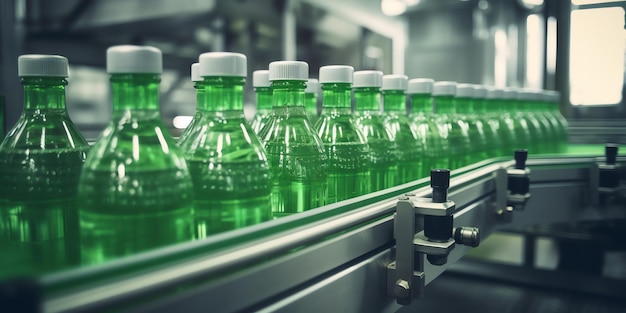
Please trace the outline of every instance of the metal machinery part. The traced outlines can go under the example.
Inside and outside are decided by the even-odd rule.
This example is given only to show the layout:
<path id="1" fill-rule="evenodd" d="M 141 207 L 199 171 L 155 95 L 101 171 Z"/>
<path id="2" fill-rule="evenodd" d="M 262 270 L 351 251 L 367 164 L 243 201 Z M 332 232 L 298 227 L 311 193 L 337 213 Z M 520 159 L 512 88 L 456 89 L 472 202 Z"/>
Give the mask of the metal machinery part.
<path id="1" fill-rule="evenodd" d="M 204 240 L 177 245 L 102 264 L 43 276 L 27 286 L 40 288 L 35 294 L 42 294 L 41 307 L 43 312 L 71 312 L 99 310 L 145 312 L 200 312 L 208 309 L 223 312 L 241 311 L 284 312 L 394 312 L 403 307 L 388 292 L 388 265 L 399 257 L 400 248 L 394 240 L 394 216 L 399 198 L 407 204 L 413 218 L 418 198 L 433 197 L 425 178 L 403 185 L 291 216 L 215 236 Z M 595 192 L 591 173 L 598 160 L 595 156 L 561 157 L 530 158 L 525 164 L 533 171 L 528 173 L 530 198 L 523 210 L 513 212 L 507 204 L 508 187 L 506 169 L 514 166 L 514 162 L 503 159 L 486 160 L 452 172 L 448 192 L 448 199 L 454 203 L 454 210 L 440 210 L 452 214 L 452 227 L 472 226 L 480 228 L 480 237 L 485 238 L 502 226 L 519 226 L 543 223 L 576 221 L 588 217 L 590 209 L 597 220 L 626 216 L 625 210 L 598 210 L 589 208 L 591 194 Z M 423 285 L 428 285 L 469 251 L 470 246 L 457 245 L 448 253 L 446 263 L 438 266 L 423 261 Z M 411 294 L 410 283 L 398 282 L 393 290 L 396 295 Z M 414 223 L 415 234 L 424 231 L 423 225 Z M 616 164 L 624 164 L 626 158 L 617 156 Z M 459 230 L 459 236 L 466 236 L 467 232 Z M 409 243 L 413 249 L 414 243 L 412 235 Z"/>
<path id="2" fill-rule="evenodd" d="M 396 260 L 388 265 L 388 280 L 387 285 L 388 295 L 395 297 L 398 304 L 409 305 L 413 298 L 419 298 L 423 296 L 423 289 L 425 285 L 424 260 L 424 254 L 432 265 L 443 265 L 447 263 L 448 256 L 454 248 L 456 243 L 474 247 L 478 246 L 480 240 L 478 228 L 472 227 L 461 227 L 453 228 L 453 213 L 455 209 L 455 203 L 447 199 L 447 191 L 450 184 L 450 170 L 435 169 L 431 171 L 432 198 L 418 198 L 410 194 L 399 199 L 394 217 L 394 237 L 396 241 Z M 416 226 L 420 222 L 424 229 L 416 234 Z M 417 217 L 421 218 L 418 222 Z"/>
<path id="3" fill-rule="evenodd" d="M 620 165 L 616 163 L 619 148 L 617 144 L 607 143 L 605 146 L 605 159 L 601 161 L 596 162 L 592 169 L 592 185 L 598 192 L 592 192 L 592 203 L 595 205 L 604 205 L 607 199 L 613 196 L 620 196 L 620 193 L 626 186 L 620 186 L 620 177 L 625 175 L 626 167 Z"/>

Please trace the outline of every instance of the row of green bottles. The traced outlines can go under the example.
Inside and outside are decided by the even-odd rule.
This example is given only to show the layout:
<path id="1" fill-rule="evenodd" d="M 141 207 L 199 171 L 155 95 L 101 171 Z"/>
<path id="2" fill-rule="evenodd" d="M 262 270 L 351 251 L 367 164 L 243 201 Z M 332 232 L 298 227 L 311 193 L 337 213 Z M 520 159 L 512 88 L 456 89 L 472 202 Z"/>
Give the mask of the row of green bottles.
<path id="1" fill-rule="evenodd" d="M 10 276 L 39 274 L 79 264 L 78 220 L 76 204 L 76 196 L 79 177 L 89 146 L 67 114 L 65 96 L 68 73 L 68 61 L 65 57 L 49 55 L 23 55 L 18 58 L 18 73 L 24 87 L 24 108 L 16 124 L 9 131 L 0 146 L 0 279 Z"/>

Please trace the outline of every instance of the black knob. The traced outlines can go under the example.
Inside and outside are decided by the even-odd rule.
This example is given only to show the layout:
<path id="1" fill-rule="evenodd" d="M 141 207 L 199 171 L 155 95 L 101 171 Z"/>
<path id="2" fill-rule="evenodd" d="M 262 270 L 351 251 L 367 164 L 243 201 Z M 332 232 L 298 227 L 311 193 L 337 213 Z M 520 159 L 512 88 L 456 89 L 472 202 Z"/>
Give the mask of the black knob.
<path id="1" fill-rule="evenodd" d="M 431 186 L 433 190 L 433 194 L 432 201 L 436 203 L 442 203 L 447 201 L 447 190 L 449 186 L 450 182 L 450 170 L 446 169 L 431 169 Z"/>
<path id="2" fill-rule="evenodd" d="M 606 164 L 612 165 L 616 164 L 616 160 L 618 152 L 618 145 L 614 143 L 606 143 L 605 148 Z"/>
<path id="3" fill-rule="evenodd" d="M 521 149 L 519 150 L 515 150 L 514 154 L 515 164 L 515 168 L 518 169 L 524 169 L 528 154 L 528 151 L 525 149 Z"/>

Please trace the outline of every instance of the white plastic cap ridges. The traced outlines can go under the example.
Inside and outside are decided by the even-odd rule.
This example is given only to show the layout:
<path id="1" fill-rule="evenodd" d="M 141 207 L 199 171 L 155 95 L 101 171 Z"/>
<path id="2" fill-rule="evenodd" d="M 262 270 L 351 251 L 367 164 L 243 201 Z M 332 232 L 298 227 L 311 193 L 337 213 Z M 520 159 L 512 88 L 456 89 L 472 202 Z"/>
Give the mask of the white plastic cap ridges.
<path id="1" fill-rule="evenodd" d="M 415 79 L 410 79 L 408 82 L 408 86 L 407 93 L 410 94 L 432 94 L 434 80 L 429 78 L 413 78 Z"/>
<path id="2" fill-rule="evenodd" d="M 439 81 L 434 83 L 433 88 L 433 96 L 456 96 L 457 83 L 452 81 Z"/>
<path id="3" fill-rule="evenodd" d="M 308 79 L 306 86 L 305 93 L 313 93 L 317 94 L 319 91 L 319 83 L 318 79 L 314 79 Z"/>
<path id="4" fill-rule="evenodd" d="M 198 63 L 193 63 L 191 66 L 191 81 L 194 82 L 202 81 L 202 77 L 200 75 L 200 64 Z"/>
<path id="5" fill-rule="evenodd" d="M 487 95 L 488 91 L 487 87 L 483 85 L 475 84 L 474 87 L 474 97 L 478 99 L 483 99 L 487 98 Z"/>
<path id="6" fill-rule="evenodd" d="M 518 99 L 518 95 L 519 93 L 517 89 L 515 88 L 503 88 L 502 91 L 503 92 L 502 95 L 501 99 L 507 100 L 511 100 Z"/>
<path id="7" fill-rule="evenodd" d="M 365 70 L 359 71 L 354 72 L 353 79 L 353 88 L 372 87 L 376 87 L 380 88 L 382 86 L 383 72 L 379 71 L 369 70 Z"/>
<path id="8" fill-rule="evenodd" d="M 456 97 L 461 98 L 474 98 L 475 96 L 475 88 L 473 84 L 461 83 L 462 84 L 457 84 Z"/>
<path id="9" fill-rule="evenodd" d="M 402 90 L 406 91 L 408 86 L 408 77 L 405 75 L 384 75 L 382 81 L 381 91 L 382 90 Z"/>
<path id="10" fill-rule="evenodd" d="M 113 46 L 107 49 L 107 72 L 112 74 L 119 73 L 139 73 L 162 74 L 162 52 L 157 48 L 148 46 L 120 45 L 118 46 Z"/>
<path id="11" fill-rule="evenodd" d="M 309 67 L 306 62 L 298 61 L 274 61 L 269 64 L 269 80 L 272 81 L 286 80 L 305 81 L 309 80 Z"/>
<path id="12" fill-rule="evenodd" d="M 342 65 L 331 65 L 320 67 L 319 72 L 319 81 L 321 84 L 328 83 L 352 83 L 353 81 L 354 68 L 352 66 Z"/>
<path id="13" fill-rule="evenodd" d="M 235 77 L 247 77 L 247 60 L 245 54 L 230 52 L 207 52 L 209 53 L 204 53 L 199 56 L 200 70 L 200 75 L 203 77 L 216 77 L 220 76 Z"/>
<path id="14" fill-rule="evenodd" d="M 487 99 L 501 99 L 503 98 L 504 90 L 500 88 L 494 87 L 488 86 L 490 87 L 486 87 L 487 91 Z"/>
<path id="15" fill-rule="evenodd" d="M 252 78 L 253 87 L 270 87 L 269 74 L 269 70 L 258 70 L 253 72 L 253 80 Z"/>
<path id="16" fill-rule="evenodd" d="M 31 54 L 27 55 L 22 55 L 18 57 L 18 77 L 37 76 L 60 77 L 68 77 L 69 71 L 68 59 L 65 57 L 57 55 L 50 55 Z"/>

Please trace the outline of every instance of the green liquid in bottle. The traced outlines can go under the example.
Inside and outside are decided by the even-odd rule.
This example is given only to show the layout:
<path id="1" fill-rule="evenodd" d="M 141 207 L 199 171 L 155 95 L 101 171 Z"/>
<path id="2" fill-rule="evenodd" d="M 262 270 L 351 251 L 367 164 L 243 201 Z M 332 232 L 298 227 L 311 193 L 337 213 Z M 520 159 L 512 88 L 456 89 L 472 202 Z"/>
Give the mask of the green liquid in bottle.
<path id="1" fill-rule="evenodd" d="M 0 279 L 11 276 L 22 275 L 34 275 L 58 270 L 79 264 L 78 229 L 77 212 L 75 203 L 78 180 L 89 146 L 68 116 L 65 105 L 65 91 L 66 79 L 59 77 L 24 77 L 25 102 L 24 109 L 16 124 L 9 132 L 0 146 L 0 248 L 2 256 L 0 260 Z"/>
<path id="2" fill-rule="evenodd" d="M 474 99 L 467 97 L 457 97 L 456 102 L 457 113 L 457 118 L 466 123 L 467 127 L 471 154 L 469 158 L 469 164 L 479 162 L 489 157 L 488 153 L 486 136 L 485 131 L 485 127 L 482 120 L 475 114 L 474 105 Z"/>
<path id="3" fill-rule="evenodd" d="M 366 139 L 356 125 L 351 113 L 350 104 L 351 91 L 349 83 L 322 83 L 323 95 L 323 105 L 322 114 L 315 127 L 323 143 L 329 163 L 327 184 L 326 205 L 365 194 L 370 191 L 369 151 Z"/>
<path id="4" fill-rule="evenodd" d="M 425 177 L 427 172 L 429 174 L 431 169 L 440 168 L 447 168 L 449 160 L 448 151 L 448 146 L 444 144 L 435 117 L 432 112 L 432 98 L 431 94 L 411 94 L 412 112 L 410 118 L 412 131 L 417 134 L 418 141 L 423 148 L 421 176 Z"/>
<path id="5" fill-rule="evenodd" d="M 502 156 L 502 139 L 498 137 L 499 119 L 493 114 L 491 114 L 487 108 L 487 89 L 481 86 L 480 85 L 476 91 L 479 93 L 473 101 L 473 106 L 474 118 L 479 120 L 482 124 L 485 141 L 485 158 L 492 158 Z"/>
<path id="6" fill-rule="evenodd" d="M 84 264 L 100 263 L 106 260 L 192 239 L 193 210 L 192 205 L 192 182 L 182 154 L 161 119 L 158 104 L 158 90 L 160 74 L 122 74 L 112 73 L 111 78 L 114 110 L 112 120 L 90 151 L 81 175 L 79 187 L 79 207 L 81 235 L 81 259 Z"/>
<path id="7" fill-rule="evenodd" d="M 318 113 L 318 101 L 319 81 L 316 79 L 308 79 L 305 91 L 305 103 L 304 103 L 306 111 L 307 117 L 312 125 L 316 125 L 317 122 L 320 116 Z"/>
<path id="8" fill-rule="evenodd" d="M 254 117 L 251 123 L 252 128 L 256 134 L 260 134 L 261 130 L 266 126 L 272 112 L 272 91 L 270 87 L 256 87 L 255 90 L 257 98 L 257 103 L 258 107 L 257 112 Z"/>
<path id="9" fill-rule="evenodd" d="M 470 146 L 469 131 L 469 127 L 467 123 L 459 118 L 456 112 L 454 96 L 448 95 L 434 96 L 437 115 L 437 123 L 439 126 L 439 131 L 444 143 L 447 147 L 447 151 L 449 156 L 448 163 L 448 169 L 454 170 L 467 165 L 471 162 L 470 154 L 472 150 Z"/>
<path id="10" fill-rule="evenodd" d="M 396 185 L 406 183 L 423 177 L 422 168 L 422 162 L 423 148 L 418 137 L 417 133 L 414 133 L 406 113 L 406 96 L 404 90 L 383 90 L 385 118 L 385 126 L 389 129 L 397 147 L 396 153 L 398 154 L 398 173 Z"/>
<path id="11" fill-rule="evenodd" d="M 328 174 L 328 161 L 321 140 L 307 118 L 304 105 L 304 97 L 305 81 L 293 80 L 276 80 L 272 82 L 273 96 L 273 111 L 270 119 L 259 135 L 265 147 L 271 171 L 271 179 L 273 184 L 271 198 L 273 217 L 280 217 L 312 209 L 324 205 L 326 196 L 326 182 Z"/>
<path id="12" fill-rule="evenodd" d="M 5 98 L 4 96 L 0 94 L 0 139 L 3 139 L 5 136 L 5 123 L 4 125 L 5 117 Z"/>
<path id="13" fill-rule="evenodd" d="M 194 203 L 196 226 L 196 238 L 203 238 L 209 235 L 260 223 L 271 219 L 271 209 L 270 198 L 271 188 L 270 173 L 265 152 L 260 142 L 243 115 L 243 91 L 244 77 L 205 77 L 203 97 L 198 102 L 199 119 L 192 124 L 198 129 L 190 131 L 196 135 L 179 142 L 193 180 L 194 192 Z"/>

